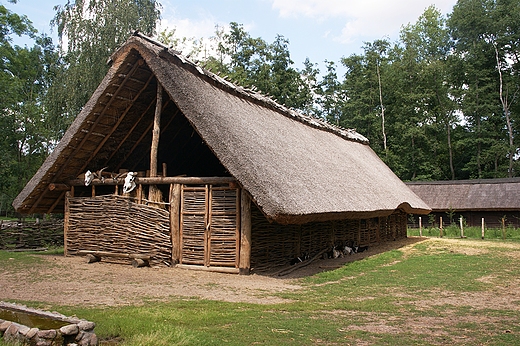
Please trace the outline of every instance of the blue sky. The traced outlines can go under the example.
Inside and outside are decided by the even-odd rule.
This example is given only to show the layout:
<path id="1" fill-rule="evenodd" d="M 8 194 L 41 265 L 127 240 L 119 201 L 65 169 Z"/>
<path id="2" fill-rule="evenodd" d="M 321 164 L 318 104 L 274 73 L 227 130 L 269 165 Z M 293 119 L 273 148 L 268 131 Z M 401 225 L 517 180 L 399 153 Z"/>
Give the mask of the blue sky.
<path id="1" fill-rule="evenodd" d="M 415 22 L 428 6 L 434 5 L 444 14 L 450 13 L 457 0 L 246 0 L 158 0 L 162 5 L 162 16 L 161 29 L 175 29 L 178 36 L 183 37 L 208 38 L 214 34 L 215 25 L 226 26 L 232 21 L 241 23 L 251 36 L 263 38 L 266 42 L 273 42 L 278 33 L 289 40 L 289 49 L 296 68 L 302 68 L 304 60 L 308 57 L 311 62 L 322 64 L 326 60 L 339 63 L 341 58 L 356 53 L 360 53 L 363 42 L 384 38 L 394 41 L 398 39 L 399 31 L 403 25 Z M 18 0 L 18 4 L 12 4 L 4 0 L 0 0 L 0 3 L 17 13 L 27 15 L 38 30 L 54 37 L 56 36 L 51 30 L 49 23 L 55 13 L 53 6 L 65 4 L 67 0 Z"/>

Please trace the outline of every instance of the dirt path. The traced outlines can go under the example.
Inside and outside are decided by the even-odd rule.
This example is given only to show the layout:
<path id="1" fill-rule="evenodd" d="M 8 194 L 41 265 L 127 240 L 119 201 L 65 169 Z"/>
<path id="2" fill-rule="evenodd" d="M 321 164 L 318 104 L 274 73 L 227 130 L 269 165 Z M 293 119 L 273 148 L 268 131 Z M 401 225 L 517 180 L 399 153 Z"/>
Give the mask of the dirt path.
<path id="1" fill-rule="evenodd" d="M 342 258 L 316 261 L 285 276 L 253 275 L 246 276 L 189 270 L 176 268 L 136 268 L 126 265 L 103 262 L 86 264 L 83 257 L 71 257 L 38 255 L 44 260 L 32 268 L 29 272 L 12 270 L 17 267 L 15 262 L 0 267 L 0 300 L 11 300 L 36 301 L 67 305 L 110 306 L 142 304 L 144 300 L 166 300 L 171 297 L 192 297 L 233 302 L 245 302 L 266 304 L 284 302 L 275 293 L 299 290 L 298 278 L 337 268 L 348 262 L 361 259 L 368 256 L 415 243 L 421 239 L 410 238 L 374 247 L 365 252 Z"/>

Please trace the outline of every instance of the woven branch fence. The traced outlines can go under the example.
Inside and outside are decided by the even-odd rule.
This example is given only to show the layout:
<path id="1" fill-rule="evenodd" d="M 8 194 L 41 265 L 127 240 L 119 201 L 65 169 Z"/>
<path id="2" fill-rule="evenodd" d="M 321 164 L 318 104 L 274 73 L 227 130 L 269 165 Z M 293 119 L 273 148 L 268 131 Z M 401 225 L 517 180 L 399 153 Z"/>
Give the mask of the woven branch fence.
<path id="1" fill-rule="evenodd" d="M 69 228 L 66 236 L 67 240 L 67 254 L 75 255 L 82 250 L 132 254 L 151 255 L 150 266 L 171 266 L 171 242 L 169 214 L 166 210 L 135 203 L 131 199 L 114 195 L 101 196 L 84 198 L 80 197 L 69 198 Z M 130 261 L 126 260 L 114 259 L 114 261 Z"/>
<path id="2" fill-rule="evenodd" d="M 36 222 L 16 221 L 0 221 L 0 249 L 33 249 L 52 246 L 63 246 L 63 220 L 55 219 L 57 220 L 48 220 Z"/>
<path id="3" fill-rule="evenodd" d="M 252 235 L 251 268 L 256 272 L 270 272 L 289 265 L 292 260 L 305 254 L 312 257 L 326 250 L 331 250 L 333 246 L 343 246 L 353 242 L 359 246 L 370 245 L 406 238 L 407 232 L 406 224 L 408 216 L 403 212 L 398 211 L 389 216 L 369 219 L 353 219 L 323 222 L 314 222 L 301 225 L 282 225 L 268 222 L 259 209 L 252 205 Z"/>

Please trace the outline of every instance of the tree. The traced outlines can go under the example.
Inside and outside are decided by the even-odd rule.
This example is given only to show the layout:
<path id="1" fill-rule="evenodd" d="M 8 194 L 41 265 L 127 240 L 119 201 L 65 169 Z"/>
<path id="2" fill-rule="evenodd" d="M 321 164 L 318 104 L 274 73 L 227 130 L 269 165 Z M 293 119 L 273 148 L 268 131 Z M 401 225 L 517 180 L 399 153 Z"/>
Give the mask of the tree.
<path id="1" fill-rule="evenodd" d="M 519 150 L 515 140 L 515 130 L 518 120 L 518 93 L 520 86 L 518 77 L 520 33 L 518 19 L 520 8 L 518 1 L 504 0 L 458 0 L 449 21 L 450 31 L 454 41 L 455 53 L 467 62 L 463 65 L 467 75 L 465 87 L 470 97 L 463 114 L 475 122 L 479 140 L 477 144 L 477 162 L 478 176 L 486 175 L 484 166 L 489 163 L 494 167 L 493 176 L 513 176 Z M 500 123 L 504 126 L 487 126 L 487 129 L 483 129 L 485 123 L 496 124 Z"/>
<path id="2" fill-rule="evenodd" d="M 43 105 L 48 86 L 52 82 L 54 74 L 53 65 L 58 56 L 51 41 L 47 36 L 39 36 L 28 18 L 11 12 L 4 6 L 0 4 L 0 72 L 0 126 L 2 133 L 0 144 L 0 200 L 2 205 L 10 205 L 14 198 L 40 165 L 56 143 L 56 139 L 53 135 L 54 130 L 53 123 L 48 117 L 48 113 Z M 35 46 L 29 47 L 12 46 L 13 35 L 26 35 L 35 40 Z"/>
<path id="3" fill-rule="evenodd" d="M 401 32 L 401 39 L 407 51 L 414 56 L 415 63 L 418 64 L 419 80 L 423 92 L 420 110 L 425 116 L 425 121 L 438 139 L 446 142 L 446 147 L 438 146 L 437 158 L 439 166 L 444 167 L 446 159 L 450 173 L 445 175 L 452 179 L 456 178 L 452 132 L 459 123 L 456 114 L 457 106 L 453 99 L 451 88 L 449 72 L 449 60 L 450 46 L 449 35 L 445 20 L 440 12 L 435 7 L 429 6 L 415 24 L 405 26 Z M 446 151 L 447 157 L 443 156 Z"/>
<path id="4" fill-rule="evenodd" d="M 55 104 L 53 111 L 57 113 L 56 117 L 64 117 L 66 125 L 73 119 L 90 97 L 105 75 L 108 69 L 106 62 L 112 53 L 123 43 L 127 40 L 129 35 L 136 30 L 150 36 L 155 34 L 156 23 L 160 17 L 159 3 L 154 0 L 77 0 L 73 2 L 69 0 L 64 6 L 55 6 L 56 14 L 52 23 L 57 28 L 62 56 L 60 75 L 52 86 L 49 95 L 49 104 Z"/>

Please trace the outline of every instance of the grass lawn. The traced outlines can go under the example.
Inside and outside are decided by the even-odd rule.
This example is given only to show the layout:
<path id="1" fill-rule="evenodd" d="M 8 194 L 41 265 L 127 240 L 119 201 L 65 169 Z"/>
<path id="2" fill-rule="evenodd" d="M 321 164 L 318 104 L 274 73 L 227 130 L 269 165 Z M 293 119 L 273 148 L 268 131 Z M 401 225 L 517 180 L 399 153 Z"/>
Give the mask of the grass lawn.
<path id="1" fill-rule="evenodd" d="M 520 243 L 509 241 L 498 241 L 430 238 L 426 241 L 349 263 L 339 269 L 296 280 L 303 287 L 296 291 L 280 294 L 290 302 L 267 305 L 213 301 L 194 298 L 173 298 L 165 302 L 148 301 L 141 305 L 98 308 L 87 308 L 79 306 L 57 306 L 42 302 L 21 302 L 32 306 L 55 310 L 67 315 L 75 315 L 98 323 L 95 330 L 103 345 L 350 345 L 520 345 Z M 10 266 L 8 257 L 16 256 L 17 270 L 29 270 L 35 258 L 25 253 L 8 253 L 0 251 L 0 276 L 3 265 Z"/>

